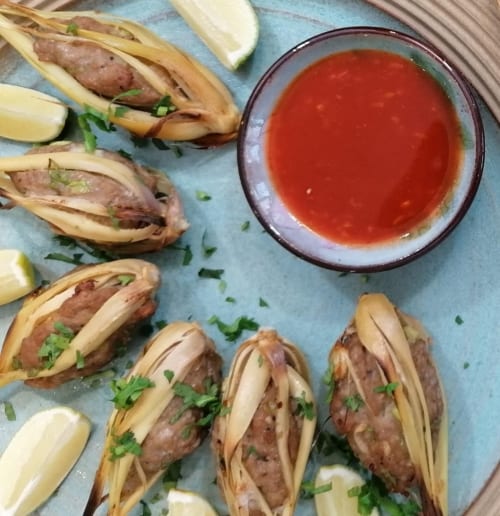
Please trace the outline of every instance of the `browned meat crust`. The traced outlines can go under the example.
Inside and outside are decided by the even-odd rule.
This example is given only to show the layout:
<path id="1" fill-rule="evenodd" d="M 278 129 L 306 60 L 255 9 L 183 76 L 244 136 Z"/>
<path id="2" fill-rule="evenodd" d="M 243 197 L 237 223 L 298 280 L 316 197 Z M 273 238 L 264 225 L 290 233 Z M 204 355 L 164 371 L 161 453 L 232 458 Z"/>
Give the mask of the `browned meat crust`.
<path id="1" fill-rule="evenodd" d="M 277 390 L 276 386 L 270 384 L 267 388 L 251 423 L 242 439 L 242 450 L 245 468 L 253 479 L 269 505 L 273 509 L 280 507 L 290 494 L 286 488 L 281 469 L 282 468 L 278 450 L 278 440 L 276 432 L 276 406 Z M 290 403 L 291 411 L 289 419 L 288 449 L 293 465 L 296 460 L 299 446 L 303 419 L 294 414 L 296 408 L 295 401 L 291 399 Z M 250 507 L 250 516 L 256 516 L 262 512 Z"/>
<path id="2" fill-rule="evenodd" d="M 141 94 L 121 97 L 120 101 L 132 106 L 150 108 L 163 97 L 132 67 L 120 57 L 94 44 L 80 41 L 66 42 L 42 38 L 38 38 L 34 44 L 34 50 L 41 61 L 54 63 L 64 69 L 86 88 L 106 98 L 113 98 L 127 91 L 134 89 L 141 90 Z M 121 37 L 127 37 L 124 33 L 88 17 L 79 16 L 68 20 L 68 25 L 74 23 L 77 28 L 110 34 Z M 129 34 L 127 40 L 131 39 Z"/>
<path id="3" fill-rule="evenodd" d="M 96 289 L 93 281 L 89 280 L 77 286 L 73 295 L 64 302 L 61 307 L 35 328 L 31 335 L 23 339 L 18 357 L 21 367 L 27 370 L 41 369 L 44 365 L 37 354 L 44 341 L 50 334 L 55 332 L 54 324 L 59 322 L 77 334 L 104 303 L 119 290 L 120 286 L 112 286 Z M 34 387 L 50 389 L 74 378 L 88 376 L 106 365 L 114 356 L 118 347 L 124 344 L 130 337 L 130 331 L 137 322 L 151 316 L 157 307 L 154 301 L 148 300 L 136 312 L 125 327 L 121 328 L 97 349 L 85 357 L 85 364 L 83 368 L 79 369 L 75 366 L 50 377 L 33 378 L 25 382 Z"/>
<path id="4" fill-rule="evenodd" d="M 350 326 L 336 345 L 348 350 L 349 357 L 355 369 L 365 397 L 365 402 L 357 403 L 359 396 L 358 388 L 349 374 L 342 378 L 335 378 L 335 388 L 330 407 L 333 422 L 337 431 L 346 436 L 353 451 L 358 458 L 368 469 L 381 478 L 389 489 L 396 492 L 406 493 L 416 483 L 415 470 L 408 453 L 400 421 L 397 416 L 397 410 L 392 394 L 384 392 L 375 392 L 376 388 L 384 384 L 381 374 L 375 359 L 362 345 L 354 329 Z M 440 393 L 437 373 L 431 361 L 427 343 L 419 339 L 411 348 L 419 376 L 424 386 L 424 392 L 430 408 L 433 429 L 438 428 L 443 409 L 443 403 Z M 348 400 L 354 400 L 354 405 L 350 404 Z"/>
<path id="5" fill-rule="evenodd" d="M 187 409 L 178 420 L 176 417 L 183 404 L 182 398 L 175 396 L 163 412 L 151 430 L 142 444 L 142 453 L 138 461 L 147 477 L 152 475 L 165 468 L 170 464 L 186 456 L 199 446 L 207 434 L 207 428 L 196 426 L 196 422 L 204 415 L 202 409 Z M 209 378 L 212 383 L 221 384 L 221 370 L 222 360 L 216 352 L 209 352 L 204 355 L 185 378 L 183 383 L 190 385 L 193 389 L 200 393 L 205 392 L 205 383 Z M 122 492 L 124 496 L 130 495 L 137 487 L 140 481 L 136 469 L 131 469 Z"/>

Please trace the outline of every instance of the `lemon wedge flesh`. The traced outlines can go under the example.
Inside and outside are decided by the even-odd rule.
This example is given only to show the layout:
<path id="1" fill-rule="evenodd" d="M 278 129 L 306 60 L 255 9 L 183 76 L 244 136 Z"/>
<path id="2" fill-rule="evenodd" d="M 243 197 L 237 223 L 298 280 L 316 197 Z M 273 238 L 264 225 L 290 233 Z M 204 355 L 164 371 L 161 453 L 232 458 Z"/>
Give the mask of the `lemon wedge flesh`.
<path id="1" fill-rule="evenodd" d="M 17 432 L 0 458 L 0 515 L 5 516 L 24 516 L 32 512 L 49 498 L 71 469 L 85 447 L 90 431 L 91 425 L 88 419 L 82 414 L 67 407 L 56 407 L 36 413 Z"/>
<path id="2" fill-rule="evenodd" d="M 349 497 L 348 492 L 352 487 L 361 486 L 365 483 L 363 479 L 357 472 L 352 469 L 342 465 L 335 465 L 331 466 L 323 466 L 319 469 L 315 479 L 315 488 L 331 484 L 331 489 L 314 495 L 317 516 L 358 516 L 359 514 L 357 509 L 358 497 Z M 379 516 L 379 511 L 375 507 L 370 514 L 370 516 Z"/>
<path id="3" fill-rule="evenodd" d="M 174 488 L 169 491 L 167 498 L 169 513 L 168 511 L 167 516 L 217 516 L 217 514 L 210 504 L 202 497 L 194 492 L 186 491 Z"/>
<path id="4" fill-rule="evenodd" d="M 192 29 L 215 55 L 224 66 L 231 70 L 235 70 L 252 54 L 256 47 L 259 35 L 259 24 L 257 15 L 251 3 L 247 0 L 170 0 L 172 5 Z"/>
<path id="5" fill-rule="evenodd" d="M 0 305 L 6 304 L 19 298 L 27 294 L 34 288 L 35 284 L 34 270 L 30 261 L 24 253 L 18 250 L 12 249 L 2 249 L 0 252 Z"/>
<path id="6" fill-rule="evenodd" d="M 61 132 L 67 119 L 68 109 L 61 101 L 49 95 L 32 89 L 8 84 L 0 84 L 0 137 L 25 142 L 45 142 L 55 139 Z"/>

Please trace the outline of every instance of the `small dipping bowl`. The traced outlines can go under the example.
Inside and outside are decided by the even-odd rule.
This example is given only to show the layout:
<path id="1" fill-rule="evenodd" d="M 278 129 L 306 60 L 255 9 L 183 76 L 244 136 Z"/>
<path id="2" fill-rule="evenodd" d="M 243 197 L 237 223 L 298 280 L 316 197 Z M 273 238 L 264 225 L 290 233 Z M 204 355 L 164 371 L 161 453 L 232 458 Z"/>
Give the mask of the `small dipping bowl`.
<path id="1" fill-rule="evenodd" d="M 367 27 L 354 27 L 329 31 L 310 38 L 288 51 L 273 64 L 258 82 L 245 107 L 238 139 L 238 167 L 243 190 L 253 211 L 266 230 L 284 247 L 305 260 L 330 269 L 353 272 L 370 272 L 386 270 L 405 264 L 429 251 L 444 239 L 462 219 L 473 201 L 481 179 L 484 155 L 484 136 L 479 110 L 467 83 L 435 49 L 408 35 L 390 29 Z M 410 169 L 424 166 L 412 183 L 405 183 L 407 177 L 404 172 L 395 183 L 389 181 L 385 195 L 392 197 L 393 207 L 383 199 L 376 213 L 367 212 L 354 233 L 350 233 L 351 222 L 367 202 L 384 181 L 374 163 L 391 163 L 402 145 L 391 137 L 382 136 L 382 154 L 363 156 L 366 134 L 344 118 L 345 127 L 331 129 L 329 122 L 337 118 L 334 106 L 326 119 L 321 115 L 324 105 L 343 100 L 342 90 L 330 89 L 320 98 L 303 94 L 291 102 L 284 100 L 301 79 L 320 63 L 349 56 L 356 60 L 365 56 L 373 58 L 378 56 L 397 60 L 392 66 L 399 66 L 398 59 L 432 83 L 453 115 L 456 159 L 445 174 L 446 181 L 440 176 L 424 188 L 433 173 L 434 166 L 453 161 L 449 148 L 434 155 L 432 144 L 438 138 L 445 142 L 450 140 L 449 135 L 438 127 L 433 118 L 432 109 L 424 103 L 422 109 L 425 130 L 402 138 L 415 138 L 403 155 L 410 156 Z M 308 105 L 313 117 L 302 127 L 300 119 L 282 118 L 282 127 L 299 127 L 303 135 L 319 130 L 322 138 L 327 136 L 319 154 L 313 145 L 300 143 L 301 132 L 290 138 L 277 136 L 279 112 L 286 103 L 293 106 Z M 343 172 L 346 158 L 336 159 L 333 143 L 340 133 L 343 139 L 342 149 L 351 149 L 351 154 L 371 176 L 366 181 L 351 171 Z M 317 172 L 323 179 L 332 171 L 334 176 L 328 180 L 340 197 L 330 203 L 326 188 L 307 186 L 313 163 L 320 153 L 322 161 Z M 393 122 L 403 127 L 412 103 L 411 96 L 402 102 L 397 117 L 381 111 L 382 128 Z M 382 66 L 351 101 L 356 105 L 366 97 L 363 91 L 376 91 L 379 78 L 385 73 Z M 420 189 L 421 212 L 396 214 L 391 211 L 400 203 L 402 209 L 414 204 L 413 192 Z M 334 174 L 343 174 L 352 179 L 351 191 L 344 196 L 350 204 L 344 203 L 342 187 Z M 392 101 L 403 91 L 397 87 L 381 96 L 380 106 Z M 303 213 L 315 213 L 327 209 L 329 215 L 318 223 Z M 341 67 L 329 75 L 339 77 L 350 74 Z M 431 149 L 427 161 L 422 161 L 422 148 Z M 378 122 L 375 117 L 367 121 L 360 120 L 360 126 Z M 301 195 L 307 211 L 298 210 Z M 367 190 L 365 198 L 356 196 L 359 189 Z M 343 214 L 335 213 L 342 204 Z M 299 201 L 292 199 L 299 190 Z M 372 106 L 379 101 L 370 97 Z M 280 154 L 283 158 L 281 165 L 277 165 Z M 427 187 L 429 199 L 423 199 Z M 406 225 L 398 225 L 400 220 L 406 220 Z M 319 76 L 318 81 L 330 80 Z"/>

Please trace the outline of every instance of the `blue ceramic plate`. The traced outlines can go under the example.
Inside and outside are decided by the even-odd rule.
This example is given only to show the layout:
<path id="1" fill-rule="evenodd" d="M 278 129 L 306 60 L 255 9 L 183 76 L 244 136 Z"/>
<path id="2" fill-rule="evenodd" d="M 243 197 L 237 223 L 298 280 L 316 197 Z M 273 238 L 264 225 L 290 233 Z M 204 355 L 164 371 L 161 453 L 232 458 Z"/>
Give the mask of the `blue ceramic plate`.
<path id="1" fill-rule="evenodd" d="M 325 399 L 320 378 L 325 369 L 329 349 L 351 318 L 358 295 L 365 291 L 384 292 L 400 307 L 423 321 L 435 340 L 434 353 L 448 394 L 450 417 L 450 514 L 461 515 L 484 485 L 500 458 L 500 443 L 496 426 L 500 418 L 499 331 L 500 269 L 498 265 L 500 234 L 500 181 L 497 168 L 500 161 L 500 131 L 487 109 L 481 104 L 486 136 L 486 156 L 483 179 L 474 203 L 458 228 L 437 248 L 412 263 L 392 271 L 368 275 L 341 275 L 304 262 L 281 247 L 263 230 L 247 205 L 237 174 L 235 143 L 215 150 L 187 149 L 182 157 L 153 148 L 135 149 L 126 134 L 118 131 L 109 136 L 99 133 L 99 145 L 133 152 L 137 160 L 167 172 L 180 190 L 191 226 L 179 245 L 190 246 L 194 256 L 190 265 L 183 266 L 183 251 L 168 249 L 146 257 L 162 268 L 163 283 L 159 308 L 153 320 L 191 319 L 199 321 L 217 344 L 224 357 L 226 370 L 237 346 L 249 333 L 245 333 L 236 343 L 230 343 L 207 321 L 214 313 L 227 323 L 244 314 L 264 326 L 274 326 L 282 335 L 302 347 L 311 364 L 318 400 Z M 235 74 L 223 68 L 164 0 L 106 1 L 107 11 L 134 18 L 200 59 L 227 83 L 241 109 L 261 75 L 279 56 L 302 40 L 329 29 L 355 25 L 383 26 L 409 32 L 408 28 L 361 1 L 306 0 L 292 4 L 285 0 L 255 0 L 262 34 L 255 55 Z M 93 423 L 93 434 L 83 455 L 59 491 L 39 512 L 42 516 L 63 516 L 82 513 L 102 448 L 105 422 L 111 409 L 111 393 L 106 382 L 97 385 L 76 381 L 54 391 L 38 391 L 18 383 L 0 389 L 0 400 L 12 402 L 18 418 L 9 422 L 0 409 L 0 452 L 28 417 L 43 408 L 66 404 L 89 415 Z M 43 259 L 49 252 L 78 253 L 58 246 L 45 224 L 20 209 L 0 212 L 0 247 L 26 251 L 39 272 L 39 279 L 51 280 L 71 268 L 67 264 Z M 226 511 L 213 483 L 214 472 L 207 442 L 183 463 L 181 487 L 196 490 L 209 498 L 223 515 Z M 1 52 L 0 81 L 24 85 L 60 95 L 11 50 Z M 21 302 L 0 307 L 0 337 L 2 339 Z M 224 269 L 225 292 L 219 281 L 198 278 L 200 267 Z M 128 357 L 117 360 L 113 366 L 120 373 L 146 340 L 137 338 Z M 22 154 L 28 146 L 0 141 L 0 155 Z M 312 501 L 302 501 L 296 513 L 305 516 L 315 514 Z M 202 237 L 207 245 L 218 247 L 209 259 L 203 256 Z M 78 8 L 103 8 L 103 2 L 76 2 Z M 212 199 L 204 202 L 197 200 L 196 190 L 206 191 Z M 149 506 L 154 514 L 161 514 L 163 500 Z M 158 485 L 148 499 L 163 491 Z M 251 222 L 247 231 L 241 229 L 246 221 Z M 225 302 L 228 296 L 235 298 L 235 303 Z"/>

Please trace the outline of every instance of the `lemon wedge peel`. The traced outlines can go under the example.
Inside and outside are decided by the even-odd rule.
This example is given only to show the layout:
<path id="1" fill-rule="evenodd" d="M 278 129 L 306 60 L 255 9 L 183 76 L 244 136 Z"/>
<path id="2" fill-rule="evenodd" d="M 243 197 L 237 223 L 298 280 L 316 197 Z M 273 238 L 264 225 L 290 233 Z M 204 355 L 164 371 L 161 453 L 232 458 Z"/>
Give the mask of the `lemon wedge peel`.
<path id="1" fill-rule="evenodd" d="M 86 416 L 68 407 L 61 406 L 48 409 L 35 414 L 19 429 L 0 458 L 0 513 L 4 516 L 22 516 L 32 512 L 50 497 L 72 468 L 82 453 L 90 434 L 91 424 Z"/>
<path id="2" fill-rule="evenodd" d="M 7 84 L 0 84 L 0 137 L 23 142 L 45 142 L 50 141 L 58 137 L 64 128 L 68 114 L 68 107 L 56 98 L 36 90 L 15 85 Z"/>
<path id="3" fill-rule="evenodd" d="M 348 467 L 341 465 L 321 466 L 315 478 L 315 488 L 331 484 L 331 489 L 314 495 L 317 516 L 358 516 L 358 498 L 349 496 L 348 491 L 355 487 L 364 485 L 365 481 L 356 471 Z M 379 510 L 374 508 L 369 516 L 379 516 Z"/>
<path id="4" fill-rule="evenodd" d="M 4 305 L 20 298 L 29 293 L 35 286 L 35 276 L 33 267 L 28 257 L 21 251 L 14 249 L 0 249 L 0 305 Z"/>
<path id="5" fill-rule="evenodd" d="M 170 0 L 171 4 L 191 28 L 214 54 L 225 67 L 233 71 L 240 67 L 254 51 L 257 45 L 259 36 L 259 21 L 256 13 L 251 3 L 247 0 Z"/>
<path id="6" fill-rule="evenodd" d="M 217 516 L 216 512 L 206 499 L 196 493 L 175 488 L 169 490 L 167 498 L 169 512 L 168 510 L 167 516 L 191 516 L 196 514 L 196 516 Z"/>

